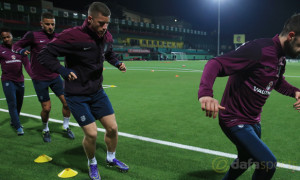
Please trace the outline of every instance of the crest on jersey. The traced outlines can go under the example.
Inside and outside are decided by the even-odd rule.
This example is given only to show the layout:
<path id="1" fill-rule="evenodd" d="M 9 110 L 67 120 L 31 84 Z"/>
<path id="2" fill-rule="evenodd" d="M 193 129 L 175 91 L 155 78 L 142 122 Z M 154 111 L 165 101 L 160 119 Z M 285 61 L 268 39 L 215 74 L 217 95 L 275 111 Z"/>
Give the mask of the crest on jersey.
<path id="1" fill-rule="evenodd" d="M 10 57 L 14 60 L 17 58 L 15 57 L 17 56 L 13 55 Z"/>
<path id="2" fill-rule="evenodd" d="M 273 85 L 273 81 L 269 82 L 268 87 L 267 85 L 266 90 L 270 90 Z"/>
<path id="3" fill-rule="evenodd" d="M 82 115 L 80 118 L 80 119 L 82 122 L 86 121 L 86 119 L 85 115 Z"/>

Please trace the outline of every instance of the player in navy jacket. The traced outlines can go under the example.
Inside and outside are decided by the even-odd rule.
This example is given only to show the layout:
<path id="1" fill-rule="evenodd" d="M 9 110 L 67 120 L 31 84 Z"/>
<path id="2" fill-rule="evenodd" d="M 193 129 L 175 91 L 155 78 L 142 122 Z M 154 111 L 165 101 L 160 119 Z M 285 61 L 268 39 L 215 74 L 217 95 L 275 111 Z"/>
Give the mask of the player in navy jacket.
<path id="1" fill-rule="evenodd" d="M 230 140 L 235 144 L 238 151 L 238 158 L 234 161 L 224 179 L 236 179 L 255 162 L 256 169 L 253 175 L 252 179 L 271 179 L 276 169 L 277 162 L 275 156 L 261 139 L 261 129 L 260 125 L 262 108 L 273 89 L 284 95 L 296 98 L 295 109 L 300 111 L 300 90 L 287 82 L 284 77 L 285 67 L 286 63 L 285 56 L 289 56 L 295 59 L 300 53 L 300 14 L 295 14 L 286 22 L 281 33 L 272 38 L 260 39 L 254 40 L 246 43 L 235 50 L 226 54 L 212 59 L 208 61 L 204 69 L 199 88 L 198 97 L 203 111 L 206 111 L 206 116 L 215 118 L 219 111 L 219 123 L 223 131 Z M 216 77 L 221 77 L 224 76 L 229 76 L 229 78 L 220 104 L 213 97 L 213 92 L 212 88 Z"/>
<path id="2" fill-rule="evenodd" d="M 88 12 L 88 18 L 84 21 L 83 25 L 65 30 L 61 33 L 51 42 L 44 48 L 38 57 L 39 62 L 53 72 L 60 73 L 65 80 L 65 94 L 68 105 L 73 115 L 83 130 L 85 135 L 83 141 L 83 145 L 88 159 L 89 171 L 89 176 L 93 179 L 101 179 L 97 167 L 97 163 L 95 156 L 97 133 L 97 127 L 95 119 L 100 120 L 103 126 L 106 130 L 105 137 L 105 142 L 107 146 L 107 164 L 110 166 L 115 166 L 122 171 L 128 171 L 129 167 L 125 164 L 115 158 L 115 154 L 118 137 L 118 129 L 113 109 L 109 100 L 102 87 L 103 76 L 102 75 L 104 59 L 120 70 L 125 72 L 126 68 L 124 63 L 118 61 L 112 47 L 113 40 L 112 35 L 106 30 L 110 21 L 110 11 L 106 5 L 100 2 L 95 2 L 90 5 Z M 65 67 L 57 60 L 57 56 L 65 56 Z"/>
<path id="3" fill-rule="evenodd" d="M 0 61 L 2 73 L 1 78 L 3 90 L 5 95 L 9 110 L 9 113 L 11 117 L 11 125 L 15 127 L 18 135 L 23 135 L 24 133 L 22 126 L 20 122 L 19 116 L 23 102 L 24 92 L 24 77 L 22 71 L 22 64 L 24 65 L 25 69 L 30 76 L 32 76 L 29 60 L 28 60 L 27 56 L 23 56 L 15 53 L 11 50 L 12 46 L 13 37 L 9 29 L 2 29 L 0 36 L 3 43 L 0 46 Z"/>
<path id="4" fill-rule="evenodd" d="M 49 94 L 49 88 L 51 88 L 54 93 L 60 100 L 62 104 L 62 110 L 64 122 L 63 123 L 63 131 L 66 132 L 69 138 L 74 139 L 75 137 L 70 128 L 69 129 L 70 112 L 65 99 L 63 92 L 63 84 L 61 79 L 58 73 L 52 72 L 43 66 L 38 62 L 37 57 L 43 47 L 58 35 L 54 32 L 55 28 L 55 19 L 53 15 L 48 12 L 44 12 L 41 17 L 41 25 L 42 29 L 37 31 L 30 31 L 25 34 L 24 37 L 13 45 L 13 50 L 18 53 L 27 55 L 30 54 L 31 58 L 31 67 L 33 74 L 32 79 L 33 83 L 38 99 L 41 104 L 42 108 L 41 117 L 44 127 L 42 133 L 44 142 L 51 142 L 50 130 L 48 126 L 48 122 L 51 109 L 51 102 Z M 24 48 L 30 47 L 31 52 Z"/>

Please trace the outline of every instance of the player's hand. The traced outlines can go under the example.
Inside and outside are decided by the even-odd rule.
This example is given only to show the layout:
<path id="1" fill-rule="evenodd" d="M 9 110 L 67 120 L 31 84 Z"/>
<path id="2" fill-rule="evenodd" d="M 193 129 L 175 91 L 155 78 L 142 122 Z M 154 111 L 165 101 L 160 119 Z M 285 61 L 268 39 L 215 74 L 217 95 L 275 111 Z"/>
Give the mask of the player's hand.
<path id="1" fill-rule="evenodd" d="M 126 72 L 126 67 L 124 63 L 120 63 L 119 66 L 119 68 L 118 69 L 123 72 Z"/>
<path id="2" fill-rule="evenodd" d="M 77 77 L 75 73 L 72 69 L 66 68 L 62 66 L 58 69 L 58 73 L 64 78 L 62 79 L 69 80 L 73 80 L 77 79 Z"/>
<path id="3" fill-rule="evenodd" d="M 293 104 L 295 105 L 293 105 L 295 109 L 299 111 L 300 113 L 300 92 L 298 91 L 296 92 L 295 93 L 296 103 Z"/>
<path id="4" fill-rule="evenodd" d="M 218 101 L 218 100 L 215 99 L 209 96 L 204 96 L 199 99 L 200 104 L 201 102 L 201 107 L 203 111 L 206 111 L 206 116 L 216 118 L 217 114 L 218 114 L 219 110 L 225 110 L 225 107 L 221 106 Z"/>
<path id="5" fill-rule="evenodd" d="M 27 55 L 31 54 L 29 53 L 31 52 L 25 49 L 21 49 L 23 50 L 20 50 L 20 54 L 24 56 Z"/>
<path id="6" fill-rule="evenodd" d="M 31 52 L 27 50 L 23 53 L 26 55 L 29 55 L 30 53 Z"/>
<path id="7" fill-rule="evenodd" d="M 73 80 L 77 79 L 77 76 L 76 75 L 72 70 L 68 76 L 68 80 L 72 81 Z"/>

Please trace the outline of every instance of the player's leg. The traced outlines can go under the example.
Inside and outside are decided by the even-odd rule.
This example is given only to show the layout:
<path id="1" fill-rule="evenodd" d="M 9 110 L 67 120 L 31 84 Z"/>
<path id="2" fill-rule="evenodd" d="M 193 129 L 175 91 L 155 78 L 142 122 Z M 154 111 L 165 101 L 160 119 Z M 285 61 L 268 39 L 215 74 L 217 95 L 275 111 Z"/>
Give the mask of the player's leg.
<path id="1" fill-rule="evenodd" d="M 114 114 L 110 114 L 112 115 L 108 115 L 101 118 L 100 121 L 103 126 L 105 129 L 106 130 L 104 138 L 105 143 L 106 143 L 108 153 L 109 152 L 115 152 L 116 150 L 117 145 L 118 141 L 118 129 L 115 116 Z M 111 162 L 113 158 L 109 158 L 109 159 Z"/>
<path id="2" fill-rule="evenodd" d="M 276 158 L 269 148 L 261 141 L 257 144 L 253 145 L 258 147 L 254 153 L 254 158 L 257 162 L 255 171 L 252 177 L 253 180 L 257 180 L 261 179 L 268 180 L 272 178 L 276 170 L 277 166 L 277 160 Z M 254 130 L 257 132 L 257 131 L 261 132 L 261 128 L 260 124 L 254 124 L 256 125 L 252 125 Z M 261 133 L 259 133 L 259 138 L 261 138 Z"/>
<path id="3" fill-rule="evenodd" d="M 45 102 L 41 102 L 41 104 L 42 110 L 40 116 L 41 114 L 42 124 L 43 122 L 43 127 L 42 134 L 44 142 L 51 142 L 50 130 L 48 124 L 49 117 L 51 109 L 51 101 L 49 100 Z"/>
<path id="4" fill-rule="evenodd" d="M 260 131 L 260 124 L 254 125 L 240 125 L 229 128 L 221 127 L 225 133 L 229 138 L 238 148 L 239 154 L 243 153 L 246 156 L 240 158 L 238 163 L 231 165 L 230 169 L 224 178 L 225 179 L 235 179 L 239 176 L 249 167 L 254 163 L 257 165 L 255 173 L 253 176 L 253 179 L 271 179 L 276 169 L 276 158 L 265 144 L 261 141 L 260 136 L 261 132 Z M 266 162 L 270 164 L 269 166 L 263 166 Z"/>
<path id="5" fill-rule="evenodd" d="M 60 100 L 63 106 L 62 107 L 62 113 L 64 117 L 70 118 L 71 113 L 69 107 L 68 108 L 67 103 L 65 99 L 64 95 L 61 95 L 57 97 L 60 99 Z M 68 124 L 65 125 L 70 126 Z"/>
<path id="6" fill-rule="evenodd" d="M 75 136 L 71 130 L 69 126 L 70 117 L 71 113 L 64 96 L 63 85 L 63 83 L 60 77 L 56 77 L 58 78 L 54 79 L 50 85 L 50 87 L 51 89 L 60 100 L 62 104 L 63 123 L 62 129 L 66 132 L 69 138 L 74 139 L 75 137 Z"/>
<path id="7" fill-rule="evenodd" d="M 227 180 L 236 179 L 246 171 L 253 163 L 248 160 L 251 159 L 250 155 L 241 147 L 237 146 L 238 154 L 238 158 L 235 159 L 230 166 L 229 170 L 223 178 L 223 180 Z"/>
<path id="8" fill-rule="evenodd" d="M 97 127 L 95 122 L 92 123 L 84 126 L 82 126 L 82 128 L 84 132 L 84 137 L 82 143 L 84 150 L 88 159 L 88 161 L 89 175 L 91 179 L 96 179 L 94 180 L 101 179 L 100 174 L 98 170 L 97 163 L 97 161 L 95 157 L 96 149 L 97 131 Z"/>
<path id="9" fill-rule="evenodd" d="M 49 87 L 50 81 L 46 81 L 32 80 L 34 86 L 38 99 L 41 104 L 42 110 L 40 115 L 42 120 L 43 126 L 42 134 L 44 142 L 51 142 L 50 131 L 48 124 L 49 116 L 51 109 L 51 104 L 48 87 Z"/>
<path id="10" fill-rule="evenodd" d="M 248 164 L 248 159 L 252 158 L 251 157 L 250 154 L 239 145 L 236 141 L 237 141 L 232 132 L 233 131 L 238 128 L 237 126 L 229 128 L 225 127 L 226 126 L 221 126 L 222 129 L 224 133 L 236 146 L 238 153 L 238 157 L 234 160 L 230 166 L 229 170 L 223 178 L 223 180 L 227 180 L 236 179 L 246 171 L 251 165 L 252 164 Z M 240 165 L 243 164 L 243 166 Z"/>
<path id="11" fill-rule="evenodd" d="M 129 170 L 129 166 L 117 159 L 116 158 L 116 149 L 118 141 L 118 129 L 115 116 L 114 114 L 113 114 L 102 117 L 100 120 L 101 123 L 105 129 L 106 130 L 104 138 L 107 148 L 107 157 L 106 161 L 108 166 L 112 167 L 116 167 L 122 172 L 126 172 Z"/>
<path id="12" fill-rule="evenodd" d="M 2 81 L 2 85 L 3 89 L 6 99 L 8 106 L 9 113 L 11 117 L 11 121 L 13 126 L 14 126 L 17 131 L 18 136 L 19 135 L 23 135 L 24 133 L 20 123 L 19 117 L 17 109 L 16 91 L 16 89 L 15 85 L 13 81 Z"/>
<path id="13" fill-rule="evenodd" d="M 66 96 L 66 100 L 71 111 L 75 119 L 81 127 L 84 133 L 84 137 L 82 143 L 86 155 L 88 159 L 89 175 L 92 179 L 100 179 L 100 175 L 97 166 L 97 161 L 95 157 L 96 146 L 97 134 L 97 127 L 89 106 L 90 97 L 78 96 Z"/>
<path id="14" fill-rule="evenodd" d="M 16 92 L 17 106 L 17 110 L 19 116 L 23 103 L 24 93 L 24 82 L 20 82 L 16 84 Z"/>
<path id="15" fill-rule="evenodd" d="M 93 102 L 91 105 L 91 110 L 93 114 L 96 119 L 100 120 L 101 123 L 106 130 L 106 132 L 104 138 L 107 148 L 107 165 L 109 166 L 113 166 L 117 167 L 120 171 L 125 172 L 129 170 L 129 167 L 124 163 L 115 158 L 117 144 L 118 142 L 118 128 L 116 120 L 113 109 L 111 103 L 104 90 L 99 91 L 93 95 L 92 100 L 93 98 Z"/>

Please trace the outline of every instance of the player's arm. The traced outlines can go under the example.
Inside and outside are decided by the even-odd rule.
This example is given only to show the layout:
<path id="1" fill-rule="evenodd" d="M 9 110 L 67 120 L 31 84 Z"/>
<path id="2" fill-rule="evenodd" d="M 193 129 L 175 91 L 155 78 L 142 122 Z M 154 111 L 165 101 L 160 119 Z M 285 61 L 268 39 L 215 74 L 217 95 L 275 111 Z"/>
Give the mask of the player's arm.
<path id="1" fill-rule="evenodd" d="M 294 103 L 294 108 L 299 111 L 297 112 L 300 112 L 300 91 L 296 91 L 295 93 L 296 103 Z"/>
<path id="2" fill-rule="evenodd" d="M 32 77 L 32 72 L 30 64 L 27 56 L 23 56 L 22 58 L 22 62 L 25 69 L 29 76 Z"/>
<path id="3" fill-rule="evenodd" d="M 77 79 L 77 77 L 75 73 L 72 69 L 66 68 L 60 64 L 60 63 L 57 57 L 62 56 L 73 53 L 72 52 L 72 50 L 71 43 L 67 43 L 67 42 L 64 38 L 64 36 L 61 36 L 49 43 L 42 49 L 37 58 L 37 59 L 40 63 L 41 64 L 48 69 L 53 72 L 59 73 L 64 79 L 69 80 L 73 80 Z"/>
<path id="4" fill-rule="evenodd" d="M 293 86 L 286 81 L 284 76 L 281 76 L 278 81 L 275 87 L 274 88 L 276 91 L 284 95 L 292 97 L 296 99 L 296 103 L 293 104 L 294 108 L 300 112 L 300 89 L 297 88 Z"/>
<path id="5" fill-rule="evenodd" d="M 34 36 L 32 31 L 30 31 L 26 33 L 22 39 L 13 44 L 12 49 L 14 52 L 22 55 L 29 55 L 30 53 L 31 52 L 26 49 L 25 48 L 31 45 L 34 41 Z"/>
<path id="6" fill-rule="evenodd" d="M 208 61 L 204 68 L 200 83 L 198 94 L 198 99 L 201 105 L 202 110 L 206 112 L 206 116 L 215 118 L 219 110 L 224 110 L 225 108 L 221 106 L 217 100 L 213 98 L 213 85 L 215 81 L 216 77 L 228 76 L 234 74 L 242 72 L 252 67 L 260 60 L 261 56 L 261 50 L 254 42 L 249 44 L 241 47 L 236 50 L 222 56 L 217 57 L 212 59 Z"/>
<path id="7" fill-rule="evenodd" d="M 109 62 L 112 65 L 118 68 L 120 71 L 125 72 L 126 72 L 126 67 L 124 63 L 119 61 L 118 58 L 117 58 L 115 53 L 114 53 L 112 44 L 113 42 L 113 38 L 111 34 L 107 31 L 104 37 L 105 45 L 106 43 L 105 54 L 105 60 Z"/>
<path id="8" fill-rule="evenodd" d="M 295 94 L 295 92 L 300 91 L 300 89 L 297 88 L 293 86 L 286 81 L 284 76 L 281 76 L 277 82 L 274 88 L 276 91 L 282 94 L 288 96 L 293 97 L 297 96 Z"/>
<path id="9" fill-rule="evenodd" d="M 106 60 L 107 61 L 112 65 L 118 68 L 120 71 L 125 72 L 126 72 L 126 67 L 124 63 L 119 61 L 117 57 L 116 56 L 115 51 L 114 53 L 112 45 L 113 44 L 109 43 L 108 42 L 107 47 L 105 54 L 105 58 Z"/>
<path id="10" fill-rule="evenodd" d="M 200 98 L 199 101 L 201 105 L 201 109 L 206 112 L 206 116 L 216 118 L 217 115 L 219 110 L 225 110 L 225 107 L 221 106 L 218 101 L 219 100 L 217 100 L 212 97 L 208 96 L 204 96 Z"/>

